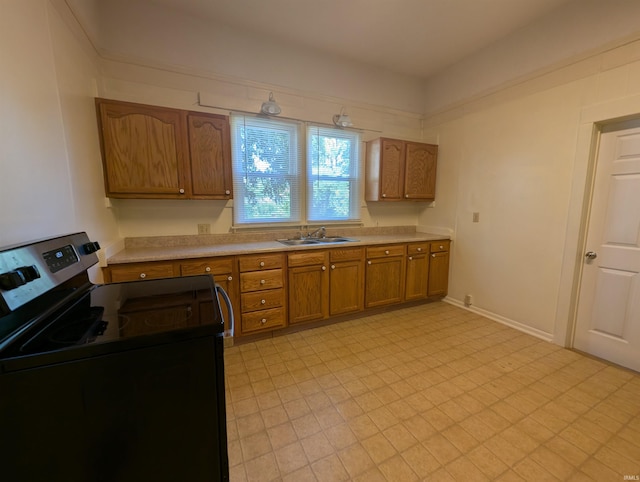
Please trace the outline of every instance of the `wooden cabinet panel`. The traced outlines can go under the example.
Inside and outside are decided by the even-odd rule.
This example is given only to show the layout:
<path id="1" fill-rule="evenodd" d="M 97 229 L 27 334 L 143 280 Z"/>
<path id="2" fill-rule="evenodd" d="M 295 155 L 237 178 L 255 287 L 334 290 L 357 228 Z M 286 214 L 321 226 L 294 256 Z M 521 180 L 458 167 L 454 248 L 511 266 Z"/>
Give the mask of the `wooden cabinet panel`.
<path id="1" fill-rule="evenodd" d="M 342 247 L 332 249 L 329 254 L 331 262 L 343 261 L 348 260 L 357 260 L 364 261 L 364 248 L 360 247 Z"/>
<path id="2" fill-rule="evenodd" d="M 212 199 L 230 199 L 232 195 L 230 132 L 228 118 L 224 116 L 96 98 L 96 105 L 105 178 L 105 192 L 108 197 L 133 198 Z"/>
<path id="3" fill-rule="evenodd" d="M 285 326 L 285 312 L 283 308 L 276 308 L 274 309 L 264 310 L 243 314 L 242 319 L 242 334 L 248 334 L 263 331 L 267 331 L 276 328 L 281 328 Z"/>
<path id="4" fill-rule="evenodd" d="M 183 111 L 173 109 L 97 99 L 96 103 L 98 115 L 105 179 L 105 190 L 108 197 L 125 197 L 177 198 L 184 197 L 188 190 L 185 177 L 187 159 L 186 130 L 185 117 Z"/>
<path id="5" fill-rule="evenodd" d="M 155 262 L 151 263 L 133 263 L 118 265 L 112 265 L 109 269 L 111 282 L 116 282 L 135 281 L 147 279 L 154 279 L 178 276 L 178 272 L 175 268 L 174 263 Z"/>
<path id="6" fill-rule="evenodd" d="M 274 308 L 284 306 L 285 297 L 283 289 L 276 289 L 274 290 L 267 290 L 255 292 L 245 293 L 241 295 L 242 310 L 244 313 L 254 311 Z"/>
<path id="7" fill-rule="evenodd" d="M 230 137 L 228 118 L 224 116 L 210 114 L 188 113 L 188 119 L 190 166 L 189 172 L 192 189 L 192 198 L 215 199 L 232 199 L 232 183 Z"/>
<path id="8" fill-rule="evenodd" d="M 328 253 L 325 251 L 319 251 L 315 250 L 311 251 L 294 253 L 288 255 L 288 267 L 306 266 L 315 265 L 326 265 L 328 262 Z"/>
<path id="9" fill-rule="evenodd" d="M 246 272 L 240 274 L 240 282 L 241 292 L 246 292 L 271 289 L 282 288 L 283 286 L 283 271 L 280 269 L 275 269 L 273 270 L 269 270 L 258 272 Z"/>
<path id="10" fill-rule="evenodd" d="M 181 276 L 198 275 L 206 274 L 215 275 L 227 274 L 232 275 L 234 271 L 233 266 L 233 258 L 206 258 L 197 260 L 180 262 Z"/>
<path id="11" fill-rule="evenodd" d="M 429 255 L 425 252 L 423 253 L 407 255 L 406 272 L 406 277 L 405 300 L 410 301 L 422 299 L 427 297 L 428 280 L 429 272 Z"/>
<path id="12" fill-rule="evenodd" d="M 325 263 L 306 266 L 290 267 L 288 271 L 289 306 L 289 324 L 325 319 L 328 316 L 329 274 Z M 327 256 L 326 251 L 323 255 Z"/>
<path id="13" fill-rule="evenodd" d="M 259 255 L 244 255 L 239 258 L 239 268 L 241 272 L 261 270 L 267 270 L 277 268 L 284 268 L 284 254 L 261 254 Z"/>
<path id="14" fill-rule="evenodd" d="M 200 325 L 196 300 L 193 294 L 177 294 L 168 296 L 157 296 L 137 298 L 126 302 L 118 312 L 119 328 L 125 335 L 140 335 L 166 331 L 168 325 L 176 329 Z"/>
<path id="15" fill-rule="evenodd" d="M 431 243 L 432 249 L 429 260 L 429 269 L 428 296 L 445 296 L 448 292 L 449 255 L 450 241 L 440 241 L 442 242 Z"/>
<path id="16" fill-rule="evenodd" d="M 410 142 L 406 142 L 406 161 L 404 175 L 404 195 L 406 199 L 419 200 L 430 200 L 435 198 L 436 174 L 437 150 L 437 146 L 433 145 Z"/>
<path id="17" fill-rule="evenodd" d="M 329 306 L 329 314 L 332 316 L 360 311 L 364 309 L 364 260 L 360 255 L 359 259 L 355 259 L 344 261 L 333 261 L 333 251 L 332 253 L 332 262 L 330 266 L 330 284 L 329 291 L 330 295 Z M 361 255 L 363 254 L 362 250 L 360 250 Z"/>
<path id="18" fill-rule="evenodd" d="M 420 201 L 431 200 L 435 198 L 435 191 L 437 156 L 438 146 L 430 144 L 419 143 L 385 138 L 379 138 L 367 142 L 365 189 L 365 200 L 370 201 Z"/>
<path id="19" fill-rule="evenodd" d="M 377 247 L 367 248 L 367 261 L 365 275 L 365 307 L 368 308 L 402 302 L 404 298 L 405 282 L 405 245 L 392 245 Z"/>

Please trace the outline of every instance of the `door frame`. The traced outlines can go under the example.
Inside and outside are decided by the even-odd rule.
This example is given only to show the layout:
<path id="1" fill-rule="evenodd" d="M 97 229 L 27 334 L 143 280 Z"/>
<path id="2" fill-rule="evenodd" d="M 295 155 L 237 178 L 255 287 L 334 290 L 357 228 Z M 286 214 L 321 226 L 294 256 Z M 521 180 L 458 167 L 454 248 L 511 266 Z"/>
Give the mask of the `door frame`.
<path id="1" fill-rule="evenodd" d="M 582 109 L 578 131 L 574 161 L 571 192 L 566 231 L 553 339 L 554 343 L 569 348 L 573 347 L 573 343 L 578 307 L 578 298 L 582 277 L 588 224 L 590 215 L 596 168 L 601 136 L 604 130 L 616 124 L 640 120 L 640 95 L 635 95 L 605 102 Z"/>

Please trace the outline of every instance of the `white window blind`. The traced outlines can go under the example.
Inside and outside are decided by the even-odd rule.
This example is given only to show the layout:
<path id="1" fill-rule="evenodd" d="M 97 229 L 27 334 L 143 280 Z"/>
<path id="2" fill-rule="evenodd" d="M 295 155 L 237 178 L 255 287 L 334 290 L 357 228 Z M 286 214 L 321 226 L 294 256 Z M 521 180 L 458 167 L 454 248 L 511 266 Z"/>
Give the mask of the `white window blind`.
<path id="1" fill-rule="evenodd" d="M 231 115 L 234 197 L 234 223 L 238 225 L 245 224 L 278 223 L 301 223 L 300 193 L 302 172 L 302 149 L 298 137 L 299 123 L 239 115 Z"/>
<path id="2" fill-rule="evenodd" d="M 360 219 L 359 204 L 360 136 L 357 132 L 347 131 L 336 128 L 316 126 L 310 125 L 307 129 L 307 220 L 312 222 L 331 221 L 356 221 Z"/>

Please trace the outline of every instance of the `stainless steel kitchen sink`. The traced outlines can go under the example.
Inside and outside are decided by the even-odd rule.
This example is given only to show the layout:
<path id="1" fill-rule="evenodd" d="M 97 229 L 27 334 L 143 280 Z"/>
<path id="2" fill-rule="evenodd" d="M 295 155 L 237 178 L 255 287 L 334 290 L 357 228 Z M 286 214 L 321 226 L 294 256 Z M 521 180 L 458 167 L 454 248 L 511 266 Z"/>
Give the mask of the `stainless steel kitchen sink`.
<path id="1" fill-rule="evenodd" d="M 355 242 L 359 240 L 344 237 L 336 236 L 330 236 L 332 237 L 316 238 L 294 239 L 278 239 L 277 241 L 281 243 L 289 246 L 310 245 L 324 244 L 335 243 L 342 243 Z"/>

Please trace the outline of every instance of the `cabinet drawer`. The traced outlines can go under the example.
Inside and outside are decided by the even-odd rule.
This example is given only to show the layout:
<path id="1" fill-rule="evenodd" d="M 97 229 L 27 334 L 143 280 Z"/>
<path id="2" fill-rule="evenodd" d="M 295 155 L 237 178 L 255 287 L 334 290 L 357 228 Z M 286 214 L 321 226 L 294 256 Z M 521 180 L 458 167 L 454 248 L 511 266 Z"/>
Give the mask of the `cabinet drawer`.
<path id="1" fill-rule="evenodd" d="M 416 243 L 408 244 L 407 247 L 407 255 L 411 256 L 419 254 L 426 254 L 429 252 L 430 248 L 430 244 L 426 242 L 424 243 Z"/>
<path id="2" fill-rule="evenodd" d="M 181 263 L 180 268 L 182 276 L 208 274 L 217 275 L 231 273 L 233 269 L 233 259 L 212 259 L 195 260 Z"/>
<path id="3" fill-rule="evenodd" d="M 442 241 L 438 241 L 432 242 L 430 244 L 430 251 L 431 253 L 447 251 L 449 250 L 449 246 L 450 242 L 449 240 L 440 240 Z"/>
<path id="4" fill-rule="evenodd" d="M 366 254 L 367 258 L 380 258 L 390 256 L 403 256 L 405 253 L 405 245 L 387 245 L 385 246 L 368 247 L 366 250 Z"/>
<path id="5" fill-rule="evenodd" d="M 339 261 L 355 260 L 359 260 L 364 258 L 364 249 L 361 247 L 356 247 L 354 248 L 339 248 L 330 250 L 330 259 L 332 262 Z"/>
<path id="6" fill-rule="evenodd" d="M 283 269 L 275 269 L 273 270 L 261 271 L 257 272 L 241 273 L 240 276 L 241 293 L 254 291 L 274 289 L 283 287 Z"/>
<path id="7" fill-rule="evenodd" d="M 136 281 L 138 280 L 164 278 L 169 277 L 173 277 L 177 275 L 174 269 L 173 263 L 132 263 L 134 264 L 119 265 L 110 267 L 111 277 L 112 282 Z"/>
<path id="8" fill-rule="evenodd" d="M 241 321 L 241 330 L 243 334 L 249 333 L 266 329 L 271 329 L 285 326 L 285 313 L 283 308 L 275 308 L 273 309 L 258 311 L 251 313 L 243 314 Z"/>
<path id="9" fill-rule="evenodd" d="M 298 253 L 293 253 L 288 255 L 288 266 L 291 267 L 303 266 L 320 265 L 327 264 L 327 251 L 308 251 L 310 252 Z"/>
<path id="10" fill-rule="evenodd" d="M 266 255 L 255 255 L 241 256 L 239 259 L 239 267 L 241 272 L 261 270 L 267 270 L 284 267 L 284 255 L 280 254 L 268 254 Z"/>
<path id="11" fill-rule="evenodd" d="M 242 312 L 248 312 L 274 308 L 284 306 L 284 289 L 276 289 L 274 290 L 267 290 L 255 292 L 245 293 L 241 295 Z"/>

